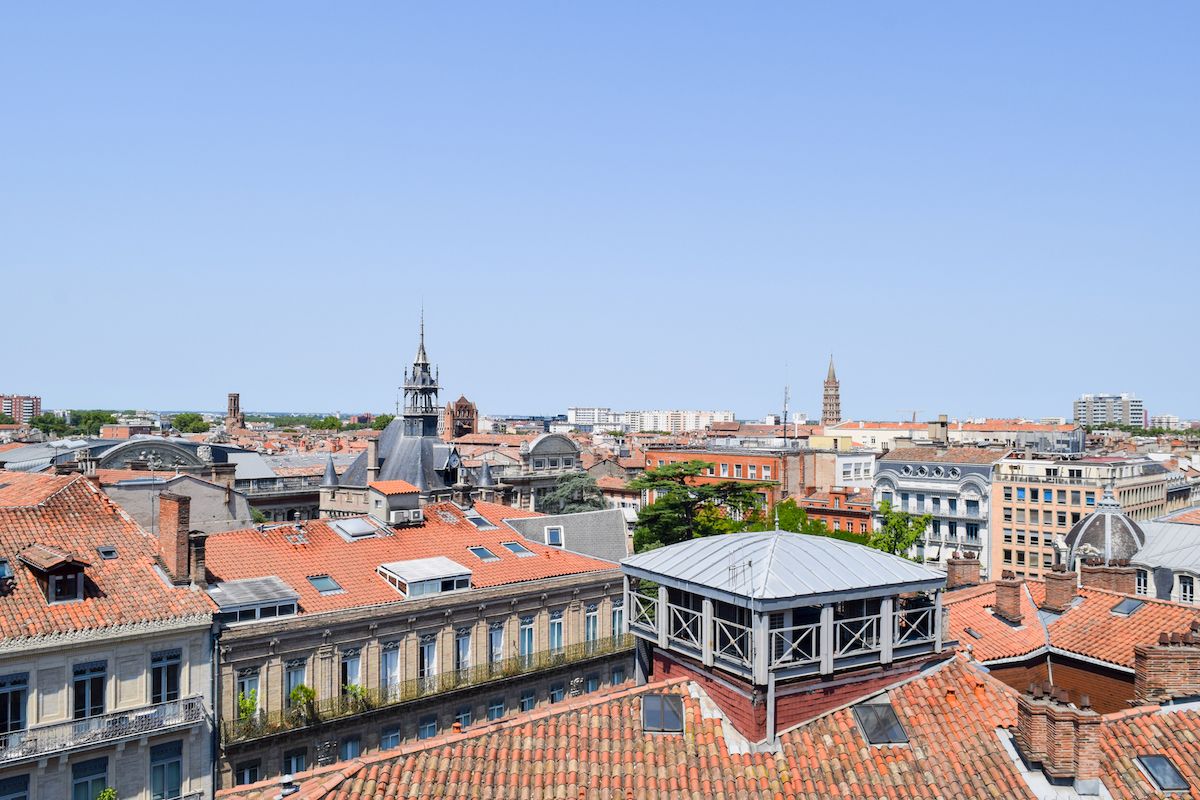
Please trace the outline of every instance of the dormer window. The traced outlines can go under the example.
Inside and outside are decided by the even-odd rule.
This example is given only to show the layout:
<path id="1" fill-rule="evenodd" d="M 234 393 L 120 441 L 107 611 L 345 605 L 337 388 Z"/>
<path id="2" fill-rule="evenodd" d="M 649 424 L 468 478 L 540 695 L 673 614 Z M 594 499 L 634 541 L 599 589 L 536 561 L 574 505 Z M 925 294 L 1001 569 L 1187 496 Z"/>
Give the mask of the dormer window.
<path id="1" fill-rule="evenodd" d="M 83 570 L 69 570 L 48 576 L 48 602 L 53 603 L 71 602 L 83 599 Z"/>
<path id="2" fill-rule="evenodd" d="M 545 529 L 545 540 L 547 545 L 558 547 L 563 547 L 563 530 L 562 526 L 547 526 Z"/>

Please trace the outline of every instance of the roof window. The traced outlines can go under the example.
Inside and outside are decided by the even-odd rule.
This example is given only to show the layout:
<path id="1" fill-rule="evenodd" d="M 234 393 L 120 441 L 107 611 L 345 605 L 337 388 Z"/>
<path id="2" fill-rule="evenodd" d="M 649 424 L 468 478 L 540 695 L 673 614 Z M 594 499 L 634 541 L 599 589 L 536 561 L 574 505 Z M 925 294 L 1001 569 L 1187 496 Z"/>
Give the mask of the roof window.
<path id="1" fill-rule="evenodd" d="M 1138 761 L 1143 770 L 1148 774 L 1159 791 L 1183 791 L 1189 789 L 1189 785 L 1172 761 L 1164 755 L 1154 754 L 1138 756 Z"/>
<path id="2" fill-rule="evenodd" d="M 854 707 L 853 712 L 861 731 L 868 742 L 873 745 L 885 745 L 908 744 L 909 738 L 890 703 L 864 703 Z"/>
<path id="3" fill-rule="evenodd" d="M 970 627 L 965 628 L 966 633 L 976 639 L 982 639 L 984 635 L 974 629 Z"/>
<path id="4" fill-rule="evenodd" d="M 547 526 L 545 529 L 545 543 L 550 546 L 563 547 L 563 530 L 562 526 Z"/>
<path id="5" fill-rule="evenodd" d="M 112 560 L 118 557 L 117 549 L 113 546 L 109 545 L 101 545 L 96 548 L 99 555 L 103 560 Z"/>
<path id="6" fill-rule="evenodd" d="M 307 579 L 310 583 L 320 594 L 325 595 L 339 593 L 345 590 L 330 576 L 326 575 L 321 575 L 307 576 Z"/>
<path id="7" fill-rule="evenodd" d="M 684 728 L 683 717 L 682 699 L 679 695 L 651 694 L 643 696 L 642 704 L 643 732 L 682 733 Z"/>
<path id="8" fill-rule="evenodd" d="M 509 542 L 503 542 L 502 545 L 511 552 L 519 557 L 527 557 L 532 556 L 535 554 L 520 543 L 513 541 Z"/>
<path id="9" fill-rule="evenodd" d="M 1129 616 L 1145 604 L 1142 600 L 1130 597 L 1123 599 L 1111 608 L 1111 613 L 1122 616 Z"/>
<path id="10" fill-rule="evenodd" d="M 494 554 L 487 548 L 483 546 L 473 546 L 467 548 L 471 553 L 485 562 L 498 561 L 499 557 Z"/>

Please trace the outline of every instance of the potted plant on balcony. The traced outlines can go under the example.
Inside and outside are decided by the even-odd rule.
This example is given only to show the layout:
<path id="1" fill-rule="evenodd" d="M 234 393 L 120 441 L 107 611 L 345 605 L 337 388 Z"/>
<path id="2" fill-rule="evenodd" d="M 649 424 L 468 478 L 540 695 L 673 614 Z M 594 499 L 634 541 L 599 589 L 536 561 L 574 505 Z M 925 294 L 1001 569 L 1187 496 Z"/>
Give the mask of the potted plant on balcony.
<path id="1" fill-rule="evenodd" d="M 343 695 L 349 708 L 353 712 L 360 712 L 369 709 L 369 702 L 367 692 L 365 688 L 356 684 L 348 684 L 343 687 Z"/>
<path id="2" fill-rule="evenodd" d="M 311 724 L 317 720 L 317 716 L 315 704 L 315 691 L 311 688 L 304 684 L 299 684 L 292 689 L 289 695 L 289 703 L 293 717 L 298 724 L 303 725 Z"/>
<path id="3" fill-rule="evenodd" d="M 96 796 L 96 800 L 118 800 L 118 796 L 116 790 L 111 787 L 106 787 Z"/>

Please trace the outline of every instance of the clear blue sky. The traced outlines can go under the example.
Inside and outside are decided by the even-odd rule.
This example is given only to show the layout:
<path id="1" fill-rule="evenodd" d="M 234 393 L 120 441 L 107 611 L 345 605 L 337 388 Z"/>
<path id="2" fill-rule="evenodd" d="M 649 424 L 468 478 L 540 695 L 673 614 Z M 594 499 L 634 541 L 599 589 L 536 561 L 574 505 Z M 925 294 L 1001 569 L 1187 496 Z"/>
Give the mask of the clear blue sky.
<path id="1" fill-rule="evenodd" d="M 728 407 L 749 418 L 778 408 L 784 380 L 793 384 L 793 408 L 817 414 L 827 358 L 836 354 L 846 416 L 1063 414 L 1080 391 L 1136 391 L 1154 412 L 1200 416 L 1194 353 L 1200 268 L 1200 3 L 859 4 L 545 3 L 273 3 L 7 4 L 0 14 L 0 262 L 5 330 L 0 392 L 40 393 L 49 407 L 220 408 L 232 389 L 249 409 L 386 410 L 414 349 L 418 307 L 425 300 L 430 356 L 440 365 L 447 396 L 464 392 L 488 412 L 558 412 L 573 404 L 624 407 Z"/>

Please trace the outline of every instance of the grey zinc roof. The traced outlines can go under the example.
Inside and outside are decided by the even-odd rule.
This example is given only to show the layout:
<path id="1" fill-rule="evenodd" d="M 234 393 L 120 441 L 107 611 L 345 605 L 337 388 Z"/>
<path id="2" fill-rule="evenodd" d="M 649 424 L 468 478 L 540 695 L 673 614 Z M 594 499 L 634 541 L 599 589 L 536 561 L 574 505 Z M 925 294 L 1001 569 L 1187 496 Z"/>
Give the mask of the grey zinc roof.
<path id="1" fill-rule="evenodd" d="M 872 548 L 827 537 L 779 531 L 711 536 L 648 551 L 622 560 L 623 570 L 632 577 L 642 577 L 681 589 L 705 594 L 726 596 L 743 605 L 748 601 L 756 608 L 795 605 L 796 598 L 805 598 L 808 604 L 941 588 L 945 582 L 945 573 Z"/>
<path id="2" fill-rule="evenodd" d="M 427 580 L 473 575 L 471 569 L 445 556 L 434 556 L 425 558 L 384 563 L 381 568 L 393 574 L 407 583 L 412 583 Z"/>
<path id="3" fill-rule="evenodd" d="M 209 587 L 207 591 L 209 595 L 222 611 L 239 608 L 273 603 L 296 602 L 300 599 L 298 593 L 276 575 L 243 579 L 225 582 Z"/>
<path id="4" fill-rule="evenodd" d="M 379 480 L 402 480 L 416 486 L 424 492 L 449 488 L 440 471 L 445 470 L 450 455 L 454 448 L 435 437 L 403 436 L 403 419 L 398 417 L 391 422 L 380 435 L 378 441 L 378 455 L 380 462 Z M 367 486 L 366 456 L 364 452 L 359 454 L 339 479 L 339 484 L 344 487 L 363 487 Z"/>
<path id="5" fill-rule="evenodd" d="M 235 463 L 235 479 L 240 480 L 260 479 L 276 477 L 275 473 L 266 462 L 261 454 L 251 451 L 226 450 L 228 462 Z"/>
<path id="6" fill-rule="evenodd" d="M 527 539 L 546 545 L 545 528 L 549 526 L 561 526 L 563 530 L 563 549 L 612 562 L 619 562 L 628 555 L 627 545 L 628 537 L 625 515 L 621 509 L 609 509 L 596 511 L 525 518 L 504 519 L 503 522 Z"/>
<path id="7" fill-rule="evenodd" d="M 1135 563 L 1151 567 L 1164 567 L 1175 571 L 1182 570 L 1200 574 L 1200 527 L 1195 525 L 1159 520 L 1152 520 L 1140 523 L 1146 538 L 1145 545 L 1130 559 Z"/>

